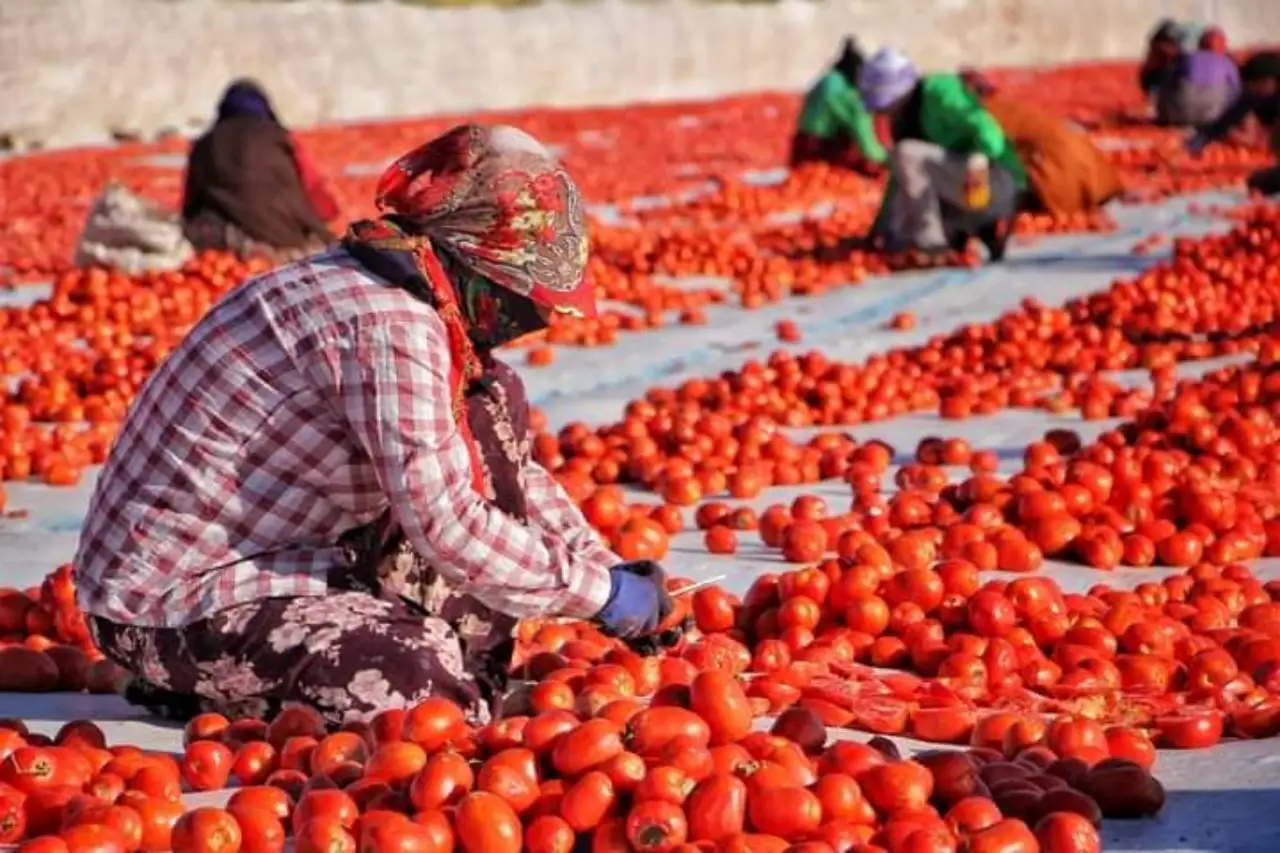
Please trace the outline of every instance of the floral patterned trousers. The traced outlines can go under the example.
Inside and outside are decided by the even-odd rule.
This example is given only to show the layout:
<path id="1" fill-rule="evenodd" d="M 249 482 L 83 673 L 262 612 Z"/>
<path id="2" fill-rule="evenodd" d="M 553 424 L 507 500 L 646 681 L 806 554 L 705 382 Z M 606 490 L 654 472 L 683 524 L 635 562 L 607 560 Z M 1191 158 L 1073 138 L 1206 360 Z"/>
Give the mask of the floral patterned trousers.
<path id="1" fill-rule="evenodd" d="M 385 709 L 407 707 L 431 695 L 454 699 L 475 724 L 488 722 L 503 698 L 514 645 L 515 618 L 492 611 L 472 596 L 454 589 L 404 541 L 388 515 L 339 538 L 348 559 L 331 574 L 329 595 L 318 597 L 271 598 L 238 605 L 182 628 L 158 628 L 120 624 L 89 616 L 90 629 L 101 652 L 135 676 L 124 692 L 127 700 L 171 719 L 186 720 L 202 712 L 271 718 L 285 702 L 305 702 L 320 711 L 331 725 L 366 719 Z M 517 374 L 496 360 L 490 365 L 489 379 L 467 398 L 469 421 L 483 450 L 493 503 L 512 516 L 525 521 L 527 514 L 518 474 L 528 443 L 511 438 L 528 436 L 527 403 Z"/>
<path id="2" fill-rule="evenodd" d="M 435 613 L 397 594 L 377 594 L 356 581 L 323 597 L 270 598 L 230 608 L 192 625 L 171 629 L 122 625 L 91 616 L 90 629 L 103 653 L 136 674 L 124 690 L 125 698 L 159 715 L 181 721 L 211 710 L 232 717 L 272 718 L 286 702 L 302 702 L 315 707 L 332 727 L 355 720 L 366 720 L 384 709 L 408 707 L 432 695 L 454 699 L 478 725 L 492 718 L 492 707 L 501 697 L 511 653 L 511 623 L 492 614 L 470 597 L 436 593 Z M 383 563 L 384 576 L 390 581 L 396 565 L 420 561 L 402 544 Z M 468 608 L 474 612 L 448 619 L 442 612 Z M 423 589 L 442 587 L 434 574 Z"/>

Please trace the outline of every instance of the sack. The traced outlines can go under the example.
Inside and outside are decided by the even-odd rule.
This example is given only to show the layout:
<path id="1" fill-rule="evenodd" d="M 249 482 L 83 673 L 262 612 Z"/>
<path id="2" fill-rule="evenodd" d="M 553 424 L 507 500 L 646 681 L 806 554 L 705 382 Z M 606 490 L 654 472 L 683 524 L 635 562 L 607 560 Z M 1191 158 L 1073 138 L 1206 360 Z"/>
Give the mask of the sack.
<path id="1" fill-rule="evenodd" d="M 113 183 L 107 187 L 91 208 L 76 249 L 75 262 L 78 266 L 100 265 L 117 269 L 131 274 L 149 270 L 176 269 L 192 256 L 193 249 L 185 237 L 178 217 L 161 211 L 150 202 Z"/>

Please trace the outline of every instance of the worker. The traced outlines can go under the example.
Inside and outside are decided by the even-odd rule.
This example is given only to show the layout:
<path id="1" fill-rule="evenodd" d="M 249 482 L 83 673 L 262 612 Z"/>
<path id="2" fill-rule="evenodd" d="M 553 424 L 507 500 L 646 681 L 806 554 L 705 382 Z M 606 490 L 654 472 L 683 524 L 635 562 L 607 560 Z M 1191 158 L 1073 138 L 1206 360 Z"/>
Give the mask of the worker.
<path id="1" fill-rule="evenodd" d="M 1231 57 L 1211 50 L 1198 49 L 1181 54 L 1163 73 L 1154 90 L 1155 123 L 1164 126 L 1200 126 L 1212 122 L 1224 113 L 1238 97 L 1242 88 L 1239 68 Z"/>
<path id="2" fill-rule="evenodd" d="M 195 142 L 188 159 L 182 213 L 185 234 L 197 250 L 228 250 L 243 256 L 263 256 L 275 261 L 285 261 L 316 252 L 333 239 L 326 221 L 337 217 L 337 206 L 297 141 L 281 124 L 263 90 L 251 81 L 238 81 L 228 88 L 221 99 L 213 126 Z"/>
<path id="3" fill-rule="evenodd" d="M 476 724 L 492 719 L 502 706 L 517 618 L 546 615 L 595 620 L 607 633 L 626 638 L 652 636 L 673 609 L 660 565 L 622 560 L 606 546 L 553 477 L 530 456 L 529 406 L 517 374 L 495 357 L 495 348 L 546 325 L 551 314 L 594 315 L 595 293 L 584 279 L 588 242 L 583 204 L 573 181 L 539 142 L 515 128 L 465 125 L 411 152 L 388 167 L 376 188 L 381 218 L 354 223 L 338 246 L 250 281 L 222 297 L 155 372 L 135 399 L 96 486 L 74 563 L 78 595 L 99 649 L 134 675 L 123 691 L 128 700 L 178 720 L 204 711 L 268 716 L 287 703 L 309 704 L 334 726 L 438 696 L 453 700 Z"/>
<path id="4" fill-rule="evenodd" d="M 854 39 L 847 37 L 840 56 L 829 70 L 810 90 L 805 98 L 792 145 L 790 161 L 792 167 L 811 162 L 822 162 L 870 174 L 877 174 L 887 162 L 887 153 L 877 134 L 874 117 L 867 111 L 857 89 L 858 78 L 863 62 L 863 56 Z"/>
<path id="5" fill-rule="evenodd" d="M 1019 207 L 1028 212 L 1041 212 L 1062 218 L 1095 213 L 1106 203 L 1123 193 L 1119 173 L 1111 161 L 1092 143 L 1087 134 L 1038 106 L 1025 97 L 1015 97 L 999 91 L 986 77 L 975 71 L 968 69 L 960 71 L 961 78 L 999 124 L 1017 152 L 1027 174 L 1027 188 Z"/>
<path id="6" fill-rule="evenodd" d="M 1139 70 L 1139 84 L 1149 103 L 1154 104 L 1157 89 L 1184 54 L 1198 49 L 1203 28 L 1192 22 L 1178 22 L 1171 19 L 1162 19 L 1149 35 L 1146 54 Z"/>
<path id="7" fill-rule="evenodd" d="M 1003 259 L 1019 195 L 1026 186 L 1026 175 L 1016 151 L 998 123 L 955 73 L 920 74 L 908 58 L 893 48 L 883 48 L 870 58 L 862 68 L 859 89 L 869 110 L 889 115 L 892 130 L 891 179 L 872 233 L 891 250 L 914 248 L 932 254 L 963 249 L 971 236 L 981 240 L 993 261 Z"/>
<path id="8" fill-rule="evenodd" d="M 1280 52 L 1266 51 L 1255 54 L 1245 61 L 1241 69 L 1242 91 L 1233 103 L 1213 122 L 1199 130 L 1189 138 L 1186 145 L 1190 154 L 1198 155 L 1211 144 L 1225 139 L 1251 115 L 1267 136 L 1273 153 L 1280 161 L 1280 64 Z M 1251 190 L 1267 195 L 1280 194 L 1280 167 L 1269 167 L 1253 172 L 1246 181 Z"/>

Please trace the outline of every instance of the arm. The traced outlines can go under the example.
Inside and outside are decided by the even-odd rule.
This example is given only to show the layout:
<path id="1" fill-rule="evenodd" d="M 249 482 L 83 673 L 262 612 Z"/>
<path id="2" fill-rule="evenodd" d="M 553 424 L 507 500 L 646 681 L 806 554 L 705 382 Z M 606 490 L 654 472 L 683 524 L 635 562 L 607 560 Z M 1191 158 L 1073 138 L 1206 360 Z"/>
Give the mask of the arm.
<path id="1" fill-rule="evenodd" d="M 851 136 L 862 154 L 866 159 L 878 164 L 887 163 L 888 156 L 876 133 L 874 118 L 866 109 L 856 91 L 850 87 L 838 89 L 830 86 L 826 91 L 826 101 L 828 110 L 836 120 Z"/>
<path id="2" fill-rule="evenodd" d="M 610 566 L 622 563 L 622 559 L 612 553 L 552 475 L 536 461 L 531 460 L 523 467 L 522 474 L 530 519 L 543 530 L 558 537 L 573 552 L 591 561 Z"/>
<path id="3" fill-rule="evenodd" d="M 1001 125 L 971 92 L 956 77 L 954 85 L 940 86 L 937 91 L 939 105 L 944 113 L 956 116 L 961 134 L 966 138 L 970 152 L 985 154 L 993 164 L 1000 164 L 1013 171 L 1020 184 L 1025 178 L 1020 161 Z"/>
<path id="4" fill-rule="evenodd" d="M 414 548 L 449 580 L 496 610 L 517 616 L 551 613 L 583 618 L 594 617 L 610 597 L 612 556 L 574 553 L 556 537 L 525 526 L 486 502 L 472 487 L 470 455 L 454 421 L 449 383 L 450 360 L 446 333 L 438 318 L 427 315 L 368 326 L 358 332 L 355 343 L 330 356 L 328 370 L 338 404 L 356 439 L 372 461 L 395 518 Z"/>

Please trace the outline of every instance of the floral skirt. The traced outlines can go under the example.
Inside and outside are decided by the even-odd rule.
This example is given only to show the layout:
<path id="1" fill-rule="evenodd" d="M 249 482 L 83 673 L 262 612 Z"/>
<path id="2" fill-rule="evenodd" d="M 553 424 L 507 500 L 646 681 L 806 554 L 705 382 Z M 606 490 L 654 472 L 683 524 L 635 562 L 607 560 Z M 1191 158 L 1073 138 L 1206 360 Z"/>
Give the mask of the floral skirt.
<path id="1" fill-rule="evenodd" d="M 371 562 L 360 556 L 361 542 L 379 536 L 373 529 L 360 531 L 352 544 L 352 567 L 334 572 L 329 596 L 270 598 L 228 608 L 207 619 L 177 629 L 122 625 L 95 617 L 89 619 L 91 633 L 102 652 L 135 676 L 123 690 L 126 699 L 169 719 L 186 720 L 202 712 L 217 712 L 232 717 L 273 717 L 285 704 L 302 703 L 316 708 L 332 726 L 369 718 L 383 710 L 408 707 L 430 696 L 451 698 L 479 725 L 489 721 L 505 689 L 513 648 L 515 619 L 491 611 L 471 596 L 456 593 L 401 540 L 395 539 Z"/>

